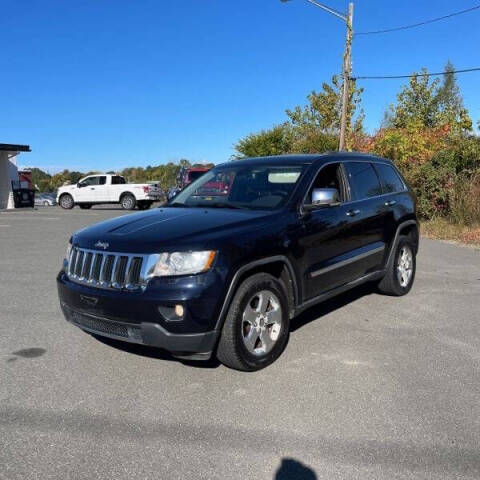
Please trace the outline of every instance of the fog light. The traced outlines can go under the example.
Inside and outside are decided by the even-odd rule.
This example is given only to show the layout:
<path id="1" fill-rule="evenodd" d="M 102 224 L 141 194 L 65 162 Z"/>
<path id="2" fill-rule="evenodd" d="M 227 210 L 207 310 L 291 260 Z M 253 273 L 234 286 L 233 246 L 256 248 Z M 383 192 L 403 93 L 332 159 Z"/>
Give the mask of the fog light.
<path id="1" fill-rule="evenodd" d="M 184 319 L 185 311 L 185 307 L 179 304 L 172 306 L 159 306 L 158 309 L 159 313 L 163 316 L 166 321 L 180 321 Z"/>

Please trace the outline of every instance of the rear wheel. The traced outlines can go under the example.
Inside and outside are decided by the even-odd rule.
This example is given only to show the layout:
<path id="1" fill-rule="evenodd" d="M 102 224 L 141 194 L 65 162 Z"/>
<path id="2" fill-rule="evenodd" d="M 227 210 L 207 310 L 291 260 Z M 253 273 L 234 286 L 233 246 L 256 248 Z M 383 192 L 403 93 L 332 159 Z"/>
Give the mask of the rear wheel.
<path id="1" fill-rule="evenodd" d="M 74 202 L 73 197 L 69 194 L 64 194 L 60 197 L 59 202 L 60 206 L 64 209 L 72 209 L 74 206 Z"/>
<path id="2" fill-rule="evenodd" d="M 394 296 L 401 296 L 407 294 L 410 290 L 414 281 L 416 269 L 416 265 L 415 246 L 408 236 L 401 236 L 396 246 L 393 258 L 387 268 L 387 272 L 384 278 L 378 283 L 378 288 L 381 293 Z"/>
<path id="3" fill-rule="evenodd" d="M 136 204 L 136 200 L 134 196 L 130 194 L 124 194 L 121 198 L 120 202 L 123 209 L 127 210 L 131 210 L 135 209 Z"/>
<path id="4" fill-rule="evenodd" d="M 259 273 L 245 280 L 238 289 L 231 304 L 222 331 L 217 351 L 217 358 L 225 365 L 231 368 L 244 371 L 254 371 L 262 369 L 274 362 L 283 351 L 287 342 L 289 333 L 289 325 L 288 304 L 283 283 L 267 273 Z"/>

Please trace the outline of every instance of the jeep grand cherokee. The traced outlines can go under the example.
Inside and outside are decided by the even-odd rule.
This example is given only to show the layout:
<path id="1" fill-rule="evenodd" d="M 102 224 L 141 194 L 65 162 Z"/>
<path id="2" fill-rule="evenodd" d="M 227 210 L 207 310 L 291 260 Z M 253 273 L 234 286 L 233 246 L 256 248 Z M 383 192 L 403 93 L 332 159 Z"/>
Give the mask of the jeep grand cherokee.
<path id="1" fill-rule="evenodd" d="M 407 294 L 414 280 L 419 237 L 413 193 L 395 167 L 389 160 L 357 153 L 266 157 L 233 161 L 216 167 L 192 183 L 163 207 L 105 221 L 79 231 L 72 236 L 63 265 L 57 279 L 61 307 L 67 320 L 84 330 L 101 336 L 163 348 L 182 358 L 209 358 L 214 355 L 227 366 L 244 371 L 259 370 L 277 359 L 287 344 L 290 320 L 313 305 L 365 282 L 377 282 L 379 292 L 395 296 Z M 213 190 L 210 185 L 224 185 L 223 189 Z"/>

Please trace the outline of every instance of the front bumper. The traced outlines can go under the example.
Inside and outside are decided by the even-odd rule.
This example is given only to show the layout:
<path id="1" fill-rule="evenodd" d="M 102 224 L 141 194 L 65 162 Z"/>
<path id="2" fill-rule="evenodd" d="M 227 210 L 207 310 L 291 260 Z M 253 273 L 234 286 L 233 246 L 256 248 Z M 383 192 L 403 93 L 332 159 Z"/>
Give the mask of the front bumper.
<path id="1" fill-rule="evenodd" d="M 203 319 L 212 316 L 212 311 L 204 303 L 209 304 L 208 291 L 198 298 L 186 298 L 184 294 L 181 301 L 170 296 L 171 300 L 165 303 L 179 302 L 184 305 L 187 313 L 184 321 L 168 324 L 158 312 L 157 306 L 166 302 L 155 294 L 155 288 L 149 295 L 124 292 L 104 291 L 70 282 L 62 270 L 57 278 L 57 283 L 60 305 L 66 320 L 85 331 L 118 340 L 160 348 L 169 352 L 178 357 L 208 359 L 215 347 L 219 333 L 212 327 L 214 319 L 204 323 Z"/>

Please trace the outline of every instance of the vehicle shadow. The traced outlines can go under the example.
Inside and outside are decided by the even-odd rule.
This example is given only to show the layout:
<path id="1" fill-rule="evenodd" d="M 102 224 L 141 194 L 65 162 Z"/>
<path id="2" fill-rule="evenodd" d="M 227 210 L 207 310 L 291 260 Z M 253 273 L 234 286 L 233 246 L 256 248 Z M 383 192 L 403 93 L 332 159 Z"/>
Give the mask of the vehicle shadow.
<path id="1" fill-rule="evenodd" d="M 371 295 L 377 291 L 374 283 L 366 283 L 337 296 L 311 307 L 303 312 L 297 317 L 290 321 L 290 331 L 294 332 L 307 324 L 341 308 L 365 296 Z"/>
<path id="2" fill-rule="evenodd" d="M 275 474 L 274 480 L 317 480 L 317 476 L 314 470 L 294 459 L 290 458 L 283 458 L 281 464 L 279 468 Z"/>
<path id="3" fill-rule="evenodd" d="M 179 359 L 174 357 L 168 352 L 158 348 L 132 343 L 125 342 L 98 335 L 91 334 L 95 339 L 108 346 L 129 353 L 144 357 L 167 361 L 171 361 L 198 368 L 209 369 L 217 368 L 221 363 L 213 356 L 208 360 L 197 360 Z"/>
<path id="4" fill-rule="evenodd" d="M 290 326 L 290 331 L 294 332 L 311 322 L 318 319 L 323 316 L 335 311 L 365 296 L 375 293 L 375 285 L 367 283 L 321 303 L 310 308 L 291 321 Z M 120 341 L 97 335 L 91 334 L 95 339 L 108 346 L 129 353 L 145 357 L 168 361 L 178 362 L 191 367 L 206 369 L 213 369 L 219 367 L 220 363 L 213 354 L 211 359 L 207 360 L 197 360 L 179 359 L 172 356 L 169 352 L 153 347 Z"/>

